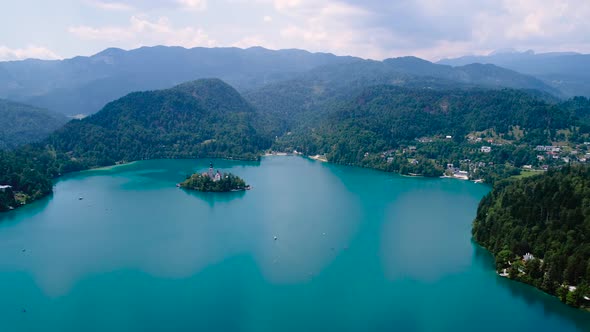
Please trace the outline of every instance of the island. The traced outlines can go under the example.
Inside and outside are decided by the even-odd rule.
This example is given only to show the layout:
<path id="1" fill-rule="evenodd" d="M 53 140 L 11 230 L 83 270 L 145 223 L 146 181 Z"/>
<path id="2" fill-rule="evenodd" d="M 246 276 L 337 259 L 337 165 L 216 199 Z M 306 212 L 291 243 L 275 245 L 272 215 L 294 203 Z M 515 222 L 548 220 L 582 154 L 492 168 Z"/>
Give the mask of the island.
<path id="1" fill-rule="evenodd" d="M 223 173 L 219 170 L 213 170 L 213 164 L 211 163 L 207 172 L 200 173 L 196 173 L 187 177 L 186 180 L 178 184 L 179 187 L 187 189 L 205 192 L 228 192 L 249 190 L 251 187 L 245 183 L 245 181 L 239 177 L 230 173 Z"/>

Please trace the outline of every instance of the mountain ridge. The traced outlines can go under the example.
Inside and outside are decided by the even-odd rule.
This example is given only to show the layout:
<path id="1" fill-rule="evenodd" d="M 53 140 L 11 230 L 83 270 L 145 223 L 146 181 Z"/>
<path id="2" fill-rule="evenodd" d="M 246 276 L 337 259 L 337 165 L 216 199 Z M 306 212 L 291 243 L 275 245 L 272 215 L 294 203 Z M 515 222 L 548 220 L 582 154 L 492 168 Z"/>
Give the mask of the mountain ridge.
<path id="1" fill-rule="evenodd" d="M 507 53 L 493 54 L 481 56 L 465 56 L 457 58 L 443 59 L 436 63 L 454 66 L 460 66 L 473 63 L 493 64 L 525 74 L 534 76 L 551 86 L 561 91 L 565 97 L 582 96 L 590 97 L 590 54 L 584 54 L 568 52 L 555 52 L 545 53 L 518 52 L 514 53 Z"/>
<path id="2" fill-rule="evenodd" d="M 397 71 L 401 74 L 454 81 L 458 84 L 469 84 L 493 87 L 503 87 L 537 89 L 556 95 L 557 90 L 531 77 L 514 72 L 499 74 L 500 67 L 487 80 L 473 68 L 458 69 L 433 63 L 414 57 L 405 57 L 380 61 L 362 59 L 350 56 L 339 56 L 329 53 L 313 53 L 300 49 L 271 50 L 260 47 L 242 49 L 233 47 L 225 48 L 209 48 L 199 47 L 187 49 L 182 47 L 153 46 L 129 50 L 109 48 L 90 56 L 82 56 L 61 60 L 32 60 L 0 62 L 0 96 L 71 115 L 95 113 L 109 102 L 134 91 L 165 89 L 187 81 L 211 77 L 221 78 L 241 92 L 253 91 L 266 85 L 290 80 L 327 66 L 341 66 L 344 71 L 348 65 L 360 62 L 382 65 L 380 70 L 388 72 Z"/>

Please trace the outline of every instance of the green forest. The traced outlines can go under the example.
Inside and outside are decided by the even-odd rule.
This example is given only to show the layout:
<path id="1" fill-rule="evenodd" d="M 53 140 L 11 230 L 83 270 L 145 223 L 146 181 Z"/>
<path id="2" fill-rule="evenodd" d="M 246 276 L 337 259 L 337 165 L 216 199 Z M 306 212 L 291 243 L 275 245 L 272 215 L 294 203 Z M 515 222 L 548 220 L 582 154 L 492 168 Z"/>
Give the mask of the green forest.
<path id="1" fill-rule="evenodd" d="M 590 304 L 583 296 L 590 294 L 590 244 L 587 237 L 590 232 L 590 167 L 565 167 L 559 170 L 551 170 L 544 175 L 517 180 L 507 180 L 497 183 L 492 191 L 480 203 L 473 226 L 473 235 L 475 240 L 495 255 L 498 270 L 506 269 L 510 277 L 533 285 L 551 294 L 557 295 L 562 301 L 574 306 L 586 305 Z M 529 252 L 534 258 L 526 261 L 521 258 Z M 567 286 L 576 286 L 572 292 Z"/>
<path id="2" fill-rule="evenodd" d="M 64 125 L 68 119 L 64 115 L 28 105 L 1 99 L 0 100 L 0 149 L 13 149 L 19 146 L 44 139 L 57 129 Z"/>
<path id="3" fill-rule="evenodd" d="M 555 162 L 551 160 L 540 162 L 533 148 L 538 145 L 550 145 L 554 142 L 566 140 L 570 144 L 580 144 L 588 140 L 590 117 L 590 102 L 585 98 L 577 98 L 561 104 L 548 102 L 524 91 L 507 90 L 456 89 L 452 90 L 422 89 L 411 89 L 385 85 L 366 88 L 344 101 L 329 101 L 316 108 L 301 110 L 289 134 L 281 136 L 274 142 L 273 149 L 286 151 L 297 150 L 309 155 L 323 154 L 330 162 L 374 168 L 406 174 L 415 173 L 426 176 L 441 176 L 447 163 L 458 165 L 462 159 L 477 160 L 494 166 L 481 168 L 473 174 L 489 183 L 505 177 L 518 174 L 518 169 L 524 165 L 536 165 Z M 467 141 L 469 133 L 493 132 L 496 140 L 501 140 L 503 144 L 495 144 L 493 154 L 483 154 L 478 150 L 482 145 Z M 399 151 L 408 146 L 414 147 L 412 153 L 400 154 Z M 419 138 L 428 138 L 425 143 Z M 440 139 L 449 136 L 453 139 Z"/>

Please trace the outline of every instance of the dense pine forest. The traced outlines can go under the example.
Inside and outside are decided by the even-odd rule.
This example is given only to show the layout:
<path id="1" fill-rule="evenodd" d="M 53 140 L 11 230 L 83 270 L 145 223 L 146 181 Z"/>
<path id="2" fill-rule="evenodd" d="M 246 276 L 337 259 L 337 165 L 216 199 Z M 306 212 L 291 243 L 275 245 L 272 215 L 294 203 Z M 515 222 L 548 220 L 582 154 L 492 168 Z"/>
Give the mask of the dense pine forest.
<path id="1" fill-rule="evenodd" d="M 497 267 L 501 272 L 505 269 L 509 277 L 529 283 L 551 294 L 555 294 L 563 301 L 573 306 L 590 305 L 584 296 L 590 293 L 590 244 L 587 239 L 590 232 L 590 167 L 565 167 L 560 170 L 551 170 L 544 175 L 518 180 L 502 181 L 481 201 L 473 227 L 473 238 L 496 256 Z M 523 258 L 527 253 L 533 255 Z"/>

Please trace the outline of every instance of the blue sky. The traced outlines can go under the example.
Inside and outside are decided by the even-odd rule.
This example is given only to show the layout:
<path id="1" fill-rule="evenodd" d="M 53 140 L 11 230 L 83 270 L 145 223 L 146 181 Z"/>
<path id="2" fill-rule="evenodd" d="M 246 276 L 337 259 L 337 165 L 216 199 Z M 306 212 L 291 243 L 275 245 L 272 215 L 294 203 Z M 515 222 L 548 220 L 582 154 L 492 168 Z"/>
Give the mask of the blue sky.
<path id="1" fill-rule="evenodd" d="M 538 52 L 555 51 L 576 51 L 590 54 L 590 0 L 405 0 L 380 1 L 374 0 L 205 0 L 26 0 L 14 1 L 4 0 L 0 12 L 0 60 L 11 60 L 29 58 L 55 59 L 94 54 L 108 47 L 130 49 L 142 46 L 164 45 L 220 47 L 228 46 L 247 47 L 258 45 L 273 49 L 296 48 L 377 59 L 406 55 L 415 55 L 431 60 L 468 54 L 486 54 L 496 49 L 513 48 L 520 50 L 534 49 Z"/>

